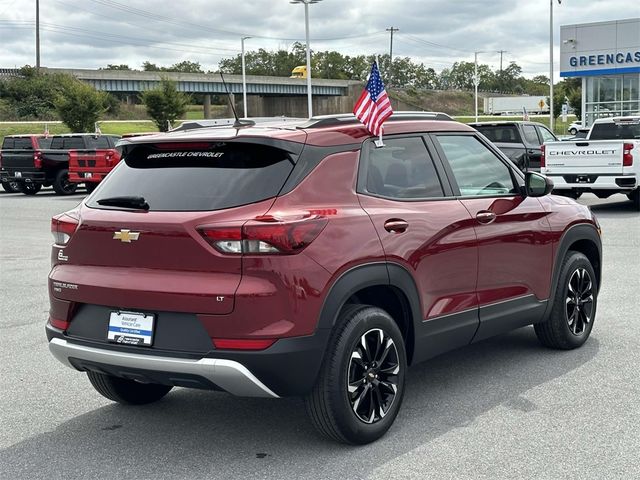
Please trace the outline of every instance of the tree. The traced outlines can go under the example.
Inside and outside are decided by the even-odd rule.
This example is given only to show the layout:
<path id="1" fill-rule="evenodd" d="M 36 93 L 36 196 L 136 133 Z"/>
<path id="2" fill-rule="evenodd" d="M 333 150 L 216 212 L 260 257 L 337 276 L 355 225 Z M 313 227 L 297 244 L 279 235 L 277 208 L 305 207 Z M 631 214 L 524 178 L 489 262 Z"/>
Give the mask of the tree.
<path id="1" fill-rule="evenodd" d="M 107 108 L 107 94 L 96 91 L 93 87 L 74 78 L 70 79 L 66 79 L 63 83 L 62 90 L 57 96 L 54 103 L 57 112 L 61 120 L 74 132 L 90 132 L 94 131 L 95 125 L 101 114 L 105 112 Z"/>
<path id="2" fill-rule="evenodd" d="M 128 65 L 124 64 L 109 64 L 105 67 L 99 69 L 101 70 L 119 70 L 128 71 L 132 70 Z"/>
<path id="3" fill-rule="evenodd" d="M 173 122 L 182 117 L 185 113 L 190 100 L 189 96 L 177 90 L 176 86 L 176 82 L 172 81 L 167 78 L 162 78 L 159 85 L 154 89 L 146 91 L 141 96 L 142 101 L 146 107 L 148 115 L 153 119 L 159 130 L 164 132 L 168 130 L 168 122 Z"/>
<path id="4" fill-rule="evenodd" d="M 142 65 L 143 71 L 166 72 L 194 73 L 205 73 L 202 69 L 200 62 L 194 62 L 186 60 L 181 62 L 176 63 L 171 66 L 167 67 L 159 66 L 146 60 Z"/>

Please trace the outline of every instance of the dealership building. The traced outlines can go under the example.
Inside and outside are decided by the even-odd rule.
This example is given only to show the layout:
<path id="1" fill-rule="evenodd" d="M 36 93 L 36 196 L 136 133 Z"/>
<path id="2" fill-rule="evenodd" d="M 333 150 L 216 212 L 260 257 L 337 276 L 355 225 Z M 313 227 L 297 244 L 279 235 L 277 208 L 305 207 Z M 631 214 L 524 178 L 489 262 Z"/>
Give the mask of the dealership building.
<path id="1" fill-rule="evenodd" d="M 640 114 L 640 18 L 623 20 L 561 26 L 560 77 L 580 77 L 582 81 L 582 105 L 583 119 L 587 126 L 599 117 Z"/>

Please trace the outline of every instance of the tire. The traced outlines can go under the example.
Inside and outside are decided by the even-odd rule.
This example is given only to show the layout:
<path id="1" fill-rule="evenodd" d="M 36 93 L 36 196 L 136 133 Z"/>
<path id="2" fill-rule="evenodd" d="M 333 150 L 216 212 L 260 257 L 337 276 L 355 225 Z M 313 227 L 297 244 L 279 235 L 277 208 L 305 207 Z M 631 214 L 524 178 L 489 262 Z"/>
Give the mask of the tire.
<path id="1" fill-rule="evenodd" d="M 15 193 L 20 192 L 19 186 L 18 182 L 14 181 L 2 181 L 2 188 L 8 193 Z"/>
<path id="2" fill-rule="evenodd" d="M 140 405 L 152 403 L 159 400 L 165 396 L 173 387 L 157 384 L 148 384 L 91 371 L 86 373 L 92 385 L 98 393 L 110 400 L 123 404 L 132 405 Z"/>
<path id="3" fill-rule="evenodd" d="M 77 184 L 69 182 L 68 169 L 60 169 L 56 174 L 52 185 L 54 190 L 57 195 L 69 195 L 74 194 L 77 188 Z"/>
<path id="4" fill-rule="evenodd" d="M 596 315 L 598 288 L 595 272 L 588 258 L 580 252 L 569 251 L 563 261 L 550 315 L 546 321 L 534 325 L 535 332 L 540 342 L 546 347 L 565 350 L 577 348 L 584 344 L 590 335 Z"/>
<path id="5" fill-rule="evenodd" d="M 97 188 L 98 184 L 99 183 L 85 183 L 85 188 L 88 194 L 90 194 Z"/>
<path id="6" fill-rule="evenodd" d="M 636 210 L 640 211 L 640 188 L 638 188 L 626 196 L 628 196 L 629 200 L 631 200 L 635 209 Z"/>
<path id="7" fill-rule="evenodd" d="M 569 128 L 569 133 L 572 135 L 576 135 L 577 133 L 577 129 L 575 128 L 571 128 L 570 130 Z"/>
<path id="8" fill-rule="evenodd" d="M 35 195 L 41 190 L 42 186 L 41 184 L 37 183 L 33 183 L 19 182 L 18 184 L 18 188 L 20 192 L 26 195 L 31 196 Z"/>
<path id="9" fill-rule="evenodd" d="M 347 305 L 342 310 L 327 349 L 319 375 L 311 393 L 305 399 L 305 406 L 311 421 L 319 432 L 329 439 L 348 444 L 366 444 L 376 440 L 385 434 L 395 420 L 403 399 L 407 361 L 403 337 L 395 321 L 382 309 L 366 305 Z M 348 384 L 351 380 L 354 390 L 350 394 Z M 379 351 L 380 345 L 387 345 L 387 350 Z M 363 337 L 368 349 L 363 347 Z M 382 360 L 381 365 L 374 362 Z"/>

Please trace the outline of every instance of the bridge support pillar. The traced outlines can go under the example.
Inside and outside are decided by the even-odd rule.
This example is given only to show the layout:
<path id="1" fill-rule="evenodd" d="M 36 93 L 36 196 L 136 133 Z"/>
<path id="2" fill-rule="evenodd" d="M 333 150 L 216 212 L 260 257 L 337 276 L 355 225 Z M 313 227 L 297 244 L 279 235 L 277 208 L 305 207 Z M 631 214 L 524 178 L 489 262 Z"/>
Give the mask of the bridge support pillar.
<path id="1" fill-rule="evenodd" d="M 211 95 L 209 94 L 205 94 L 204 97 L 204 101 L 203 105 L 204 109 L 204 118 L 206 119 L 210 119 L 211 117 Z"/>

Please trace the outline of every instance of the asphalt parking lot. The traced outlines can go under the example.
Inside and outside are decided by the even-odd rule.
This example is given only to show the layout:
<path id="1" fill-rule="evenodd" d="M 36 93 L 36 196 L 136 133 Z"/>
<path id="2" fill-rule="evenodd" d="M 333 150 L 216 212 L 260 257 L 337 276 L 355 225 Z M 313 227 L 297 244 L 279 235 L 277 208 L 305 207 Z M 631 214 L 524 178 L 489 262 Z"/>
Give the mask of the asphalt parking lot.
<path id="1" fill-rule="evenodd" d="M 347 447 L 323 440 L 312 430 L 299 399 L 275 400 L 236 398 L 223 393 L 175 389 L 163 401 L 142 408 L 114 405 L 94 392 L 84 374 L 62 367 L 48 352 L 44 328 L 48 310 L 46 280 L 49 267 L 50 217 L 77 204 L 83 196 L 57 197 L 48 189 L 33 197 L 0 193 L 0 358 L 0 478 L 14 479 L 99 478 L 274 478 L 281 479 L 421 478 L 559 478 L 627 479 L 640 478 L 640 215 L 622 195 L 601 201 L 587 194 L 579 201 L 593 206 L 603 228 L 604 278 L 593 335 L 583 348 L 565 353 L 540 347 L 530 327 L 441 356 L 411 369 L 404 404 L 394 426 L 382 440 L 364 447 Z"/>

